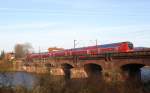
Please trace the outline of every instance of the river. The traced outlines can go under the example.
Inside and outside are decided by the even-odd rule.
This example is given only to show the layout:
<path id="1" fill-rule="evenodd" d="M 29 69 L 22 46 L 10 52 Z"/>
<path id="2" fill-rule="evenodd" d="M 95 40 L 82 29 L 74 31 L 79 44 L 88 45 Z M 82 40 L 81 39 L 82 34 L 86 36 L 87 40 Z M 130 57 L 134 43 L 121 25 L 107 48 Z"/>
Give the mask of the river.
<path id="1" fill-rule="evenodd" d="M 37 79 L 38 78 L 34 75 L 30 73 L 24 72 L 4 72 L 2 73 L 1 71 L 0 76 L 0 87 L 4 86 L 8 87 L 11 86 L 11 87 L 15 86 L 19 86 L 20 85 L 28 88 L 32 88 L 32 87 L 36 81 Z"/>
<path id="2" fill-rule="evenodd" d="M 20 85 L 28 88 L 32 88 L 37 81 L 38 80 L 37 75 L 31 74 L 32 73 L 22 72 L 1 72 L 0 75 L 0 87 L 4 86 L 8 86 L 9 88 L 9 86 L 13 87 L 14 86 L 18 86 Z M 141 78 L 143 82 L 145 82 L 150 81 L 150 68 L 142 68 L 141 71 Z"/>

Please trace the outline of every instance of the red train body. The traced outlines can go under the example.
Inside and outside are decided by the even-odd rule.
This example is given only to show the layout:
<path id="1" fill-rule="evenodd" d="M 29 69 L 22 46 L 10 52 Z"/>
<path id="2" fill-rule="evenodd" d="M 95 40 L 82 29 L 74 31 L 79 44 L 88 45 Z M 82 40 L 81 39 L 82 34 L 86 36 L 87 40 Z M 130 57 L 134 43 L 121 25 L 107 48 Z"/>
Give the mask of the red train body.
<path id="1" fill-rule="evenodd" d="M 40 59 L 41 58 L 56 57 L 70 56 L 83 55 L 92 55 L 99 54 L 108 53 L 127 52 L 133 51 L 133 44 L 130 42 L 119 42 L 121 43 L 116 43 L 108 44 L 100 45 L 85 47 L 80 48 L 68 49 L 59 51 L 55 51 L 44 53 L 38 53 L 30 54 L 27 56 L 31 59 L 38 58 Z"/>

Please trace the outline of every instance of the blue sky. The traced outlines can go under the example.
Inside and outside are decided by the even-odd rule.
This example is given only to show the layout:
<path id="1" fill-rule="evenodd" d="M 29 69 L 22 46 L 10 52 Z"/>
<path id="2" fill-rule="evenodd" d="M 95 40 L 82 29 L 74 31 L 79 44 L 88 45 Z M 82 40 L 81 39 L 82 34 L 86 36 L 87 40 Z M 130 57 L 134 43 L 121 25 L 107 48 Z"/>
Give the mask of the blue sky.
<path id="1" fill-rule="evenodd" d="M 31 43 L 35 51 L 38 51 L 39 46 L 43 52 L 49 47 L 58 46 L 56 47 L 73 48 L 73 40 L 76 39 L 78 44 L 77 43 L 77 47 L 85 46 L 90 45 L 94 45 L 97 38 L 99 44 L 109 43 L 116 42 L 125 41 L 129 41 L 133 42 L 135 46 L 141 46 L 150 47 L 150 0 L 123 0 L 125 1 L 119 0 L 0 0 L 0 50 L 12 51 L 15 44 L 18 43 L 24 43 L 28 42 Z"/>

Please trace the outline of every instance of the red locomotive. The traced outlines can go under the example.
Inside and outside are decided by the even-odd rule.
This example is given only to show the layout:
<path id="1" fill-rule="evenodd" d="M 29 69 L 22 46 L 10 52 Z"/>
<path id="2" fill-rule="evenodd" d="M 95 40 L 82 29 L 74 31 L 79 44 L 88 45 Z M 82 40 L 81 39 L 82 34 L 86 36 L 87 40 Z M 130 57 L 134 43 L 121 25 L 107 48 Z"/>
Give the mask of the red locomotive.
<path id="1" fill-rule="evenodd" d="M 38 59 L 42 58 L 55 57 L 71 56 L 86 55 L 93 55 L 98 54 L 111 53 L 124 52 L 128 52 L 133 51 L 133 44 L 130 42 L 122 42 L 118 43 L 114 43 L 110 44 L 99 45 L 84 47 L 71 49 L 67 49 L 58 51 L 54 51 L 43 53 L 36 53 L 28 55 L 29 58 L 33 59 L 36 58 L 34 59 L 40 58 Z"/>

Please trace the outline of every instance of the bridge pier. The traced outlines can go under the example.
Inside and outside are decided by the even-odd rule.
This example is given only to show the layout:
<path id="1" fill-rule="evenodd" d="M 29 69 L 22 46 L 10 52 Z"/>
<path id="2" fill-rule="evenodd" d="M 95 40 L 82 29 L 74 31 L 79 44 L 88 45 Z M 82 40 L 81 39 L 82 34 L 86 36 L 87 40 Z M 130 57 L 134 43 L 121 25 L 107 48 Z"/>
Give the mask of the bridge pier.
<path id="1" fill-rule="evenodd" d="M 54 76 L 65 76 L 65 72 L 64 72 L 63 68 L 59 67 L 51 67 L 50 70 L 50 74 Z"/>
<path id="2" fill-rule="evenodd" d="M 46 67 L 42 66 L 39 66 L 35 67 L 35 69 L 36 71 L 34 72 L 39 73 L 47 73 L 47 71 Z"/>
<path id="3" fill-rule="evenodd" d="M 71 79 L 81 79 L 88 78 L 97 80 L 101 80 L 101 79 L 106 81 L 107 82 L 118 81 L 122 81 L 123 80 L 120 72 L 115 70 L 104 70 L 100 72 L 102 73 L 95 73 L 97 72 L 93 73 L 95 72 L 89 74 L 93 75 L 94 76 L 89 76 L 87 71 L 86 73 L 86 70 L 82 67 L 78 67 L 76 68 L 72 68 L 71 71 Z"/>
<path id="4" fill-rule="evenodd" d="M 79 68 L 79 67 L 75 68 L 72 68 L 71 71 L 71 78 L 74 79 L 84 78 L 88 78 L 88 76 L 86 72 L 83 67 Z"/>
<path id="5" fill-rule="evenodd" d="M 102 72 L 103 76 L 102 74 L 103 80 L 105 80 L 107 82 L 113 82 L 120 81 L 124 81 L 122 78 L 122 76 L 119 70 L 105 70 Z"/>
<path id="6" fill-rule="evenodd" d="M 85 68 L 78 68 L 80 67 L 69 69 L 65 69 L 61 67 L 51 67 L 50 70 L 50 74 L 54 76 L 65 76 L 63 77 L 74 79 L 87 78 L 88 76 L 84 69 Z"/>

